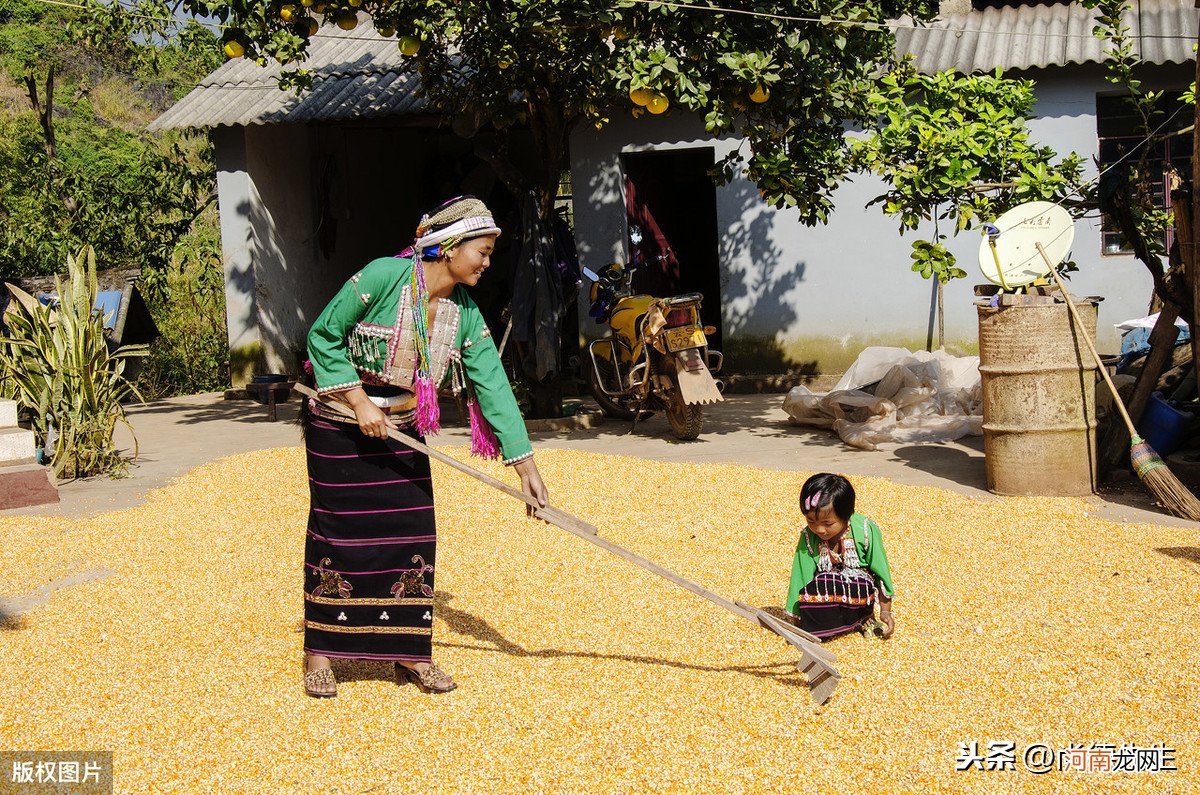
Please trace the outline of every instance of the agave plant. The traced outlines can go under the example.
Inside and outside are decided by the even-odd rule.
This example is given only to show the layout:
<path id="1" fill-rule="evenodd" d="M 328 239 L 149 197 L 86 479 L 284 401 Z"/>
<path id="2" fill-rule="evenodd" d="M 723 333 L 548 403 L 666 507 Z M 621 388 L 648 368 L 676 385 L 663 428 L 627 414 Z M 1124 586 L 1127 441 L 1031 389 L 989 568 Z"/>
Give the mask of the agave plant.
<path id="1" fill-rule="evenodd" d="M 14 300 L 6 318 L 10 336 L 0 339 L 0 376 L 3 380 L 3 392 L 13 396 L 32 421 L 35 434 L 42 445 L 54 434 L 53 468 L 59 477 L 77 478 L 100 474 L 121 475 L 129 462 L 114 445 L 114 432 L 119 421 L 131 429 L 121 402 L 131 397 L 142 398 L 138 390 L 123 374 L 127 358 L 147 355 L 147 345 L 125 346 L 110 352 L 104 333 L 105 318 L 95 308 L 98 289 L 94 250 L 86 246 L 77 257 L 68 257 L 67 281 L 54 280 L 58 301 L 49 307 L 32 300 Z"/>

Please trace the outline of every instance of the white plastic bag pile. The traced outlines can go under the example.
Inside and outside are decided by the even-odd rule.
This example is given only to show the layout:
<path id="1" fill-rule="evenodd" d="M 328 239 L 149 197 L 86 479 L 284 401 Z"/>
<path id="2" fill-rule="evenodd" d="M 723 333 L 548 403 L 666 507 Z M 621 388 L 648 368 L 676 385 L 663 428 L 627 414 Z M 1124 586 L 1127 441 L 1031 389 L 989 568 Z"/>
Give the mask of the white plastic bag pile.
<path id="1" fill-rule="evenodd" d="M 845 443 L 865 450 L 876 450 L 880 444 L 948 441 L 967 435 L 982 435 L 982 404 L 978 357 L 953 357 L 942 351 L 913 353 L 903 348 L 871 347 L 864 350 L 831 392 L 823 394 L 814 393 L 802 386 L 795 387 L 786 395 L 783 407 L 794 424 L 833 428 Z"/>

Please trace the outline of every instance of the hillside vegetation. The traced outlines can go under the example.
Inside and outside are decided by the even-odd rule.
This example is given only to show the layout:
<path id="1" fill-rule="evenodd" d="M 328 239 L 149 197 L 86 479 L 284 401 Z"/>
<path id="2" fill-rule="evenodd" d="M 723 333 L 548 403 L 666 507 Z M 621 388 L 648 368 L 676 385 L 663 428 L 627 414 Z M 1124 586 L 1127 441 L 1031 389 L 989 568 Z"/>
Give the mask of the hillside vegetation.
<path id="1" fill-rule="evenodd" d="M 67 256 L 91 244 L 102 268 L 141 268 L 141 284 L 163 336 L 156 344 L 140 385 L 150 397 L 220 388 L 227 380 L 227 350 L 212 144 L 204 131 L 148 133 L 145 127 L 222 61 L 219 40 L 195 21 L 162 26 L 162 36 L 136 38 L 98 12 L 51 5 L 35 0 L 0 0 L 0 279 L 62 272 Z"/>

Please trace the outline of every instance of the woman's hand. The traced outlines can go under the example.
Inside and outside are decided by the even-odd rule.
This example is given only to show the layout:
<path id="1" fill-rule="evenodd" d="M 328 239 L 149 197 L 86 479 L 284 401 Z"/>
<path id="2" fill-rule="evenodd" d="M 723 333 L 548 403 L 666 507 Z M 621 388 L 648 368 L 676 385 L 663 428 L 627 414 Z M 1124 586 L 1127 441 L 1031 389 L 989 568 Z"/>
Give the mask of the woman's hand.
<path id="1" fill-rule="evenodd" d="M 884 631 L 882 637 L 884 639 L 890 638 L 894 632 L 895 628 L 895 624 L 892 612 L 892 600 L 886 600 L 881 596 L 880 600 L 879 619 L 884 626 Z"/>
<path id="2" fill-rule="evenodd" d="M 521 479 L 521 488 L 524 493 L 537 501 L 540 507 L 547 507 L 549 498 L 547 490 L 542 480 L 533 457 L 531 457 L 512 465 Z M 527 516 L 533 516 L 533 507 L 527 505 Z"/>
<path id="3" fill-rule="evenodd" d="M 359 386 L 343 394 L 342 399 L 350 405 L 354 411 L 361 432 L 367 436 L 377 438 L 387 438 L 389 429 L 397 429 L 395 423 L 380 407 L 373 403 Z"/>

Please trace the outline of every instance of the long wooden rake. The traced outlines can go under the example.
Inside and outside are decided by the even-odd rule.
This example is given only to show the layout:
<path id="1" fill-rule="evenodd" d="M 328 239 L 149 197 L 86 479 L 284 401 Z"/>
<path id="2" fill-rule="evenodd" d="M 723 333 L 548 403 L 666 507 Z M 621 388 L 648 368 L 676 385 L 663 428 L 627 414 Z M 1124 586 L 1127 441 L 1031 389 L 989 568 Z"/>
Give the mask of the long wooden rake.
<path id="1" fill-rule="evenodd" d="M 812 699 L 818 704 L 823 704 L 831 697 L 841 677 L 834 665 L 836 657 L 822 646 L 818 638 L 791 625 L 762 610 L 738 601 L 729 600 L 599 535 L 598 528 L 565 511 L 552 506 L 540 507 L 534 499 L 509 485 L 395 430 L 389 429 L 390 437 L 484 483 L 529 506 L 535 516 L 706 599 L 720 607 L 778 635 L 801 653 L 797 668 L 806 676 Z M 323 408 L 350 420 L 355 418 L 353 411 L 344 403 L 327 399 L 304 385 L 296 384 L 296 390 L 307 397 L 317 400 Z"/>

